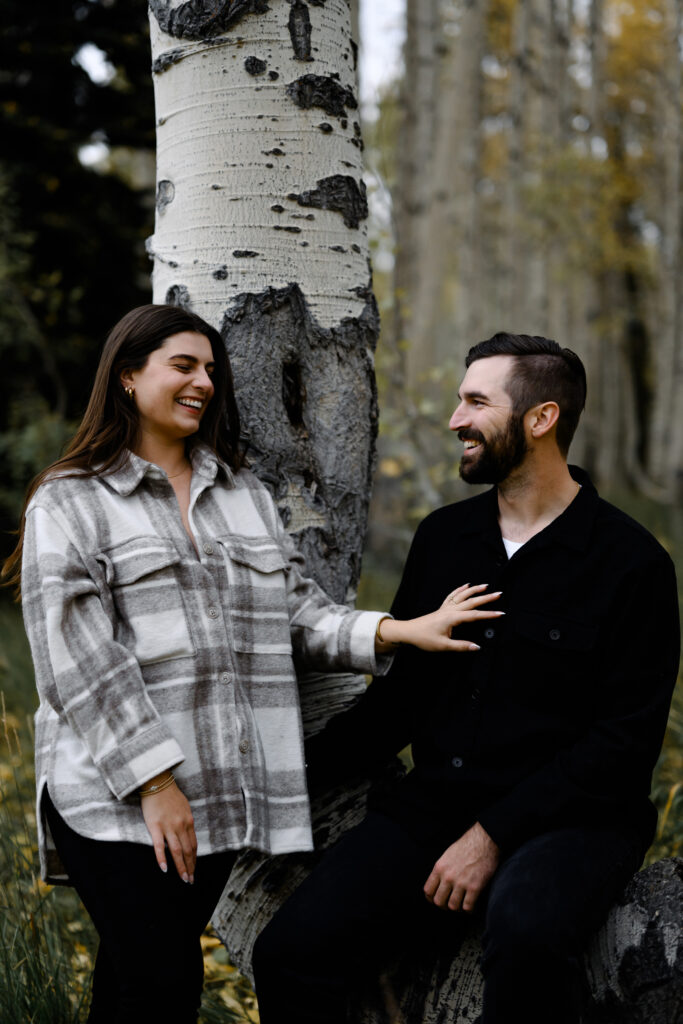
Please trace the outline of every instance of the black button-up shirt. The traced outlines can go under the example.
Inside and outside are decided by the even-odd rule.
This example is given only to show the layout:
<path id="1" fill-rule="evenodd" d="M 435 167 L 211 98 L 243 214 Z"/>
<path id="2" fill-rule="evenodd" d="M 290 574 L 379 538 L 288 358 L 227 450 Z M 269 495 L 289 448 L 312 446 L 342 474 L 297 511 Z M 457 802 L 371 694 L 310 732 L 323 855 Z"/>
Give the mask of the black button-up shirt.
<path id="1" fill-rule="evenodd" d="M 644 850 L 651 841 L 656 815 L 648 798 L 652 771 L 661 746 L 679 659 L 679 624 L 675 572 L 669 555 L 644 528 L 599 497 L 585 473 L 571 467 L 583 488 L 565 511 L 508 559 L 500 534 L 496 489 L 435 511 L 417 529 L 392 611 L 397 618 L 410 618 L 432 611 L 458 585 L 484 583 L 504 594 L 493 606 L 507 612 L 503 618 L 460 627 L 453 634 L 477 642 L 482 650 L 472 653 L 426 653 L 411 647 L 401 648 L 387 677 L 374 681 L 358 705 L 328 726 L 320 740 L 309 741 L 308 758 L 314 783 L 316 767 L 334 776 L 334 763 L 353 758 L 355 766 L 377 761 L 411 741 L 415 770 L 388 796 L 380 798 L 384 809 L 417 828 L 454 841 L 468 821 L 478 820 L 503 850 L 513 849 L 530 837 L 566 824 L 610 824 L 639 836 Z"/>

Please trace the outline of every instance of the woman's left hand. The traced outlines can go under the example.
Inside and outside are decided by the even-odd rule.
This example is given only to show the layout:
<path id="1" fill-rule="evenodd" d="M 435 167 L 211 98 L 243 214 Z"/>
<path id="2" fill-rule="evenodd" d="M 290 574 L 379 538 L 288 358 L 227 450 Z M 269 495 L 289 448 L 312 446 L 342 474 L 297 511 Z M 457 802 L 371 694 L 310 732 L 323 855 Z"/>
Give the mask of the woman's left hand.
<path id="1" fill-rule="evenodd" d="M 381 622 L 380 631 L 384 643 L 376 642 L 376 651 L 386 653 L 396 644 L 410 644 L 427 651 L 477 651 L 479 646 L 469 641 L 451 639 L 451 629 L 464 623 L 503 616 L 505 612 L 493 610 L 480 610 L 480 606 L 499 599 L 502 592 L 482 593 L 488 584 L 472 586 L 466 584 L 457 588 L 447 596 L 440 608 L 433 612 L 410 620 L 385 619 Z"/>

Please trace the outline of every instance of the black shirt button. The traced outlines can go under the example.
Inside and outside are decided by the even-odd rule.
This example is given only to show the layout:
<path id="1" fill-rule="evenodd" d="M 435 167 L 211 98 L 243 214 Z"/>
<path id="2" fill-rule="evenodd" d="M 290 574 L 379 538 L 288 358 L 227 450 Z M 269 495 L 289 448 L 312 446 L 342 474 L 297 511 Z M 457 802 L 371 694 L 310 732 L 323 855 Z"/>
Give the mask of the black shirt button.
<path id="1" fill-rule="evenodd" d="M 454 768 L 459 768 L 463 766 L 463 759 L 459 757 L 454 757 L 452 760 L 452 764 Z"/>
<path id="2" fill-rule="evenodd" d="M 480 690 L 479 688 L 475 688 L 472 692 L 471 697 L 471 701 L 475 702 L 479 699 L 480 695 Z"/>
<path id="3" fill-rule="evenodd" d="M 553 640 L 557 640 L 561 638 L 561 633 L 559 629 L 551 629 L 549 632 L 549 637 Z"/>
<path id="4" fill-rule="evenodd" d="M 492 639 L 495 635 L 495 631 L 493 628 L 489 627 L 484 632 L 484 636 L 488 639 Z"/>

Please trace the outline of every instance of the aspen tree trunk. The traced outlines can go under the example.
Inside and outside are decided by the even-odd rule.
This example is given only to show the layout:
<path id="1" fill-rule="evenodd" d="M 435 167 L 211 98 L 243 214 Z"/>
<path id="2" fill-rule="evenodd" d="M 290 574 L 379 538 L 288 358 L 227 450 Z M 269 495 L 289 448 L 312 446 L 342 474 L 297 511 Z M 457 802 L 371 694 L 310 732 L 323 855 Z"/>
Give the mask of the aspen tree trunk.
<path id="1" fill-rule="evenodd" d="M 673 500 L 678 496 L 677 478 L 683 467 L 683 447 L 679 441 L 683 411 L 683 367 L 680 354 L 680 328 L 681 164 L 681 59 L 679 47 L 679 37 L 681 30 L 681 0 L 666 0 L 664 11 L 666 21 L 667 59 L 660 72 L 660 102 L 662 113 L 659 160 L 663 171 L 663 183 L 660 219 L 661 228 L 660 259 L 661 286 L 658 305 L 657 343 L 654 347 L 654 391 L 648 453 L 648 468 L 653 479 L 665 487 Z"/>
<path id="2" fill-rule="evenodd" d="M 670 422 L 672 426 L 666 482 L 669 500 L 680 501 L 683 496 L 683 409 L 683 347 L 681 343 L 680 332 L 683 325 L 683 301 L 680 284 L 681 258 L 680 253 L 681 225 L 681 64 L 683 60 L 680 41 L 683 30 L 683 0 L 668 0 L 667 13 L 672 29 L 672 46 L 670 86 L 671 92 L 667 129 L 667 192 L 670 204 L 667 210 L 667 223 L 671 224 L 672 237 L 669 242 L 670 255 L 667 266 L 667 288 L 671 313 L 675 326 L 673 334 L 675 345 L 672 363 L 674 383 Z"/>
<path id="3" fill-rule="evenodd" d="M 438 18 L 438 0 L 407 0 L 406 21 L 405 67 L 402 106 L 403 115 L 399 131 L 397 159 L 397 183 L 392 198 L 394 206 L 395 250 L 394 290 L 396 306 L 395 323 L 397 347 L 404 351 L 405 381 L 408 387 L 414 386 L 423 370 L 434 364 L 434 354 L 430 338 L 418 316 L 423 310 L 419 298 L 425 275 L 423 256 L 429 244 L 427 233 L 430 205 L 432 201 L 435 130 L 435 116 L 438 76 L 436 49 Z"/>
<path id="4" fill-rule="evenodd" d="M 548 137 L 552 144 L 554 158 L 563 157 L 569 144 L 570 98 L 570 77 L 568 72 L 573 19 L 573 0 L 549 0 L 549 40 L 546 76 L 549 88 L 548 107 L 550 130 Z M 549 336 L 565 346 L 573 347 L 569 314 L 568 275 L 564 265 L 562 250 L 553 231 L 546 237 L 548 330 Z"/>
<path id="5" fill-rule="evenodd" d="M 443 106 L 450 106 L 455 98 L 457 112 L 452 114 L 457 127 L 453 157 L 455 201 L 458 248 L 457 268 L 458 288 L 455 316 L 456 336 L 466 340 L 465 350 L 482 339 L 484 327 L 484 283 L 485 273 L 482 249 L 482 205 L 479 185 L 483 174 L 482 122 L 484 117 L 484 88 L 482 66 L 486 40 L 486 0 L 464 0 L 461 10 L 460 31 L 456 46 L 457 76 L 457 97 L 444 97 Z"/>
<path id="6" fill-rule="evenodd" d="M 425 263 L 423 257 L 428 246 L 429 213 L 432 202 L 436 95 L 438 80 L 437 41 L 438 19 L 438 0 L 408 0 L 406 8 L 406 40 L 404 50 L 405 71 L 401 99 L 402 115 L 398 132 L 396 186 L 392 193 L 392 217 L 395 242 L 393 284 L 394 308 L 392 345 L 397 363 L 390 391 L 390 400 L 414 427 L 406 439 L 406 448 L 411 451 L 417 489 L 422 499 L 431 506 L 440 503 L 438 493 L 430 482 L 428 452 L 423 450 L 422 431 L 414 394 L 425 390 L 424 371 L 435 365 L 435 349 L 430 331 L 417 315 L 425 309 L 419 298 L 425 286 Z"/>
<path id="7" fill-rule="evenodd" d="M 176 303 L 192 309 L 220 329 L 230 356 L 251 467 L 272 490 L 285 524 L 306 556 L 308 570 L 337 601 L 353 601 L 359 571 L 374 455 L 377 415 L 373 360 L 379 321 L 369 278 L 366 190 L 363 181 L 354 48 L 351 43 L 349 0 L 235 0 L 176 3 L 149 0 L 158 138 L 157 217 L 149 249 L 154 258 L 154 301 Z M 314 731 L 365 687 L 363 676 L 302 678 L 301 695 L 305 729 Z M 242 969 L 249 971 L 250 927 L 266 923 L 268 906 L 263 898 L 245 920 L 238 881 L 216 909 L 216 927 Z M 244 854 L 235 873 L 247 890 L 243 862 L 257 866 L 275 899 L 288 895 L 281 860 Z"/>
<path id="8" fill-rule="evenodd" d="M 512 331 L 525 331 L 526 314 L 528 243 L 523 223 L 523 184 L 526 167 L 525 135 L 528 86 L 528 64 L 529 0 L 516 0 L 513 12 L 513 50 L 510 63 L 509 123 L 507 161 L 506 190 L 507 277 L 509 286 L 507 299 Z"/>
<path id="9" fill-rule="evenodd" d="M 578 291 L 583 307 L 579 333 L 586 338 L 585 347 L 577 346 L 580 355 L 584 358 L 589 386 L 585 413 L 577 435 L 577 447 L 580 451 L 582 464 L 591 475 L 596 475 L 599 451 L 601 447 L 601 431 L 604 421 L 604 411 L 602 401 L 602 392 L 606 382 L 607 361 L 605 355 L 609 345 L 608 336 L 612 326 L 602 314 L 604 306 L 602 292 L 598 282 L 595 268 L 590 265 L 580 275 L 581 280 Z M 590 55 L 590 88 L 588 92 L 588 108 L 586 112 L 590 123 L 590 135 L 593 139 L 604 140 L 605 127 L 603 113 L 605 50 L 603 23 L 604 0 L 591 0 L 588 15 L 588 43 Z"/>
<path id="10" fill-rule="evenodd" d="M 379 323 L 369 283 L 366 192 L 363 180 L 354 50 L 351 43 L 348 0 L 308 3 L 282 0 L 179 4 L 150 0 L 158 140 L 157 218 L 149 248 L 154 260 L 154 301 L 184 304 L 221 329 L 230 355 L 252 468 L 272 488 L 286 524 L 306 556 L 309 569 L 334 599 L 353 599 L 366 520 L 377 417 L 372 357 Z"/>
<path id="11" fill-rule="evenodd" d="M 533 186 L 542 185 L 546 161 L 551 150 L 551 143 L 555 130 L 549 62 L 549 50 L 551 46 L 551 27 L 548 0 L 521 0 L 530 6 L 527 41 L 527 67 L 529 79 L 527 98 L 525 143 L 529 155 L 526 160 L 528 179 Z M 527 250 L 527 323 L 522 330 L 532 334 L 549 334 L 549 324 L 548 249 L 545 232 L 537 232 Z"/>

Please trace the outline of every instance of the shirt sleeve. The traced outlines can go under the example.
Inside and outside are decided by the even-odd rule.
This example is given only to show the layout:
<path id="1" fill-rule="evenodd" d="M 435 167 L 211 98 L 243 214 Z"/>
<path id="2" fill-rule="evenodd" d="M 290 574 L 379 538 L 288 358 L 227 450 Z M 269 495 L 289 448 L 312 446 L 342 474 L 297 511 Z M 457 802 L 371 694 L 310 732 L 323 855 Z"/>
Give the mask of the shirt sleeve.
<path id="1" fill-rule="evenodd" d="M 616 806 L 621 822 L 632 814 L 636 826 L 649 793 L 651 777 L 663 740 L 670 702 L 677 675 L 680 643 L 676 578 L 672 562 L 666 556 L 631 574 L 617 597 L 616 607 L 602 645 L 603 657 L 599 667 L 594 704 L 587 715 L 589 723 L 580 737 L 479 815 L 479 822 L 503 851 L 511 850 L 535 835 L 573 821 L 607 823 Z"/>
<path id="2" fill-rule="evenodd" d="M 114 609 L 110 593 L 97 571 L 96 563 L 80 552 L 59 509 L 50 510 L 37 504 L 30 507 L 26 517 L 22 579 L 22 600 L 25 624 L 35 668 L 36 682 L 41 701 L 48 703 L 82 742 L 115 797 L 122 799 L 158 773 L 183 761 L 183 753 L 178 743 L 161 720 L 147 694 L 139 664 L 130 651 L 114 639 Z"/>
<path id="3" fill-rule="evenodd" d="M 366 691 L 352 707 L 333 717 L 322 731 L 306 740 L 306 754 L 309 782 L 312 789 L 324 788 L 356 773 L 367 772 L 384 764 L 410 742 L 422 708 L 421 702 L 416 697 L 417 690 L 416 681 L 424 676 L 419 650 L 406 644 L 399 648 L 385 675 L 375 677 Z M 415 567 L 419 563 L 420 533 L 419 528 L 409 553 L 398 590 L 391 607 L 391 614 L 397 618 L 411 617 L 411 601 L 414 596 Z"/>
<path id="4" fill-rule="evenodd" d="M 353 671 L 382 675 L 390 668 L 394 654 L 375 654 L 375 638 L 377 623 L 388 613 L 376 611 L 354 611 L 346 606 L 333 603 L 317 583 L 305 575 L 304 559 L 283 527 L 275 510 L 279 545 L 287 563 L 287 599 L 293 648 L 297 661 L 309 668 L 324 671 Z"/>

